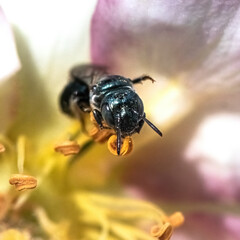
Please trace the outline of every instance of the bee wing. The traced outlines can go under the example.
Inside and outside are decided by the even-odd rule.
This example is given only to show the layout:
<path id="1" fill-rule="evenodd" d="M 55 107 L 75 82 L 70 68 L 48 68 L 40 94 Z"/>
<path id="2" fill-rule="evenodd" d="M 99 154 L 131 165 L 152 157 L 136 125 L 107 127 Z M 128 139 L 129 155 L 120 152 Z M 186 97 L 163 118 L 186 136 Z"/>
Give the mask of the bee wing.
<path id="1" fill-rule="evenodd" d="M 70 71 L 70 81 L 78 81 L 83 82 L 89 86 L 89 87 L 94 84 L 98 82 L 99 79 L 103 76 L 107 74 L 107 67 L 98 65 L 85 64 L 87 65 L 78 65 L 73 67 Z"/>

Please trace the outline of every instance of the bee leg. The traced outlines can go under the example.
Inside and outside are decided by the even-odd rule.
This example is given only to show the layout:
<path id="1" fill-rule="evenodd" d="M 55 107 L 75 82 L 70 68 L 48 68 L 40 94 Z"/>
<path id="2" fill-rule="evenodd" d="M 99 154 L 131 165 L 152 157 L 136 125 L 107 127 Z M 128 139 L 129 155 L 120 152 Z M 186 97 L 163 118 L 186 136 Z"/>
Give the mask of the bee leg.
<path id="1" fill-rule="evenodd" d="M 93 112 L 94 117 L 98 125 L 99 125 L 100 129 L 103 129 L 104 128 L 102 122 L 102 118 L 101 114 L 98 110 L 94 109 Z"/>
<path id="2" fill-rule="evenodd" d="M 132 80 L 133 84 L 142 83 L 142 81 L 149 80 L 151 80 L 153 84 L 155 81 L 155 80 L 149 76 L 147 75 L 143 75 L 143 76 L 136 78 Z"/>

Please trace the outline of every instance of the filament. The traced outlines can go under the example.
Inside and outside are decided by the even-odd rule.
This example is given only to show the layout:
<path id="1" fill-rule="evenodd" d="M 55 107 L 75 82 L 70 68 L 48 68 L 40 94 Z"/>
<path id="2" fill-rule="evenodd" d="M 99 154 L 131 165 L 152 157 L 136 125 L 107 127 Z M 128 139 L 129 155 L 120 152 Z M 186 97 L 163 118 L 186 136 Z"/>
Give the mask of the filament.
<path id="1" fill-rule="evenodd" d="M 25 153 L 25 147 L 26 141 L 25 137 L 21 135 L 21 136 L 18 137 L 17 144 L 17 164 L 19 173 L 22 174 L 24 169 Z"/>

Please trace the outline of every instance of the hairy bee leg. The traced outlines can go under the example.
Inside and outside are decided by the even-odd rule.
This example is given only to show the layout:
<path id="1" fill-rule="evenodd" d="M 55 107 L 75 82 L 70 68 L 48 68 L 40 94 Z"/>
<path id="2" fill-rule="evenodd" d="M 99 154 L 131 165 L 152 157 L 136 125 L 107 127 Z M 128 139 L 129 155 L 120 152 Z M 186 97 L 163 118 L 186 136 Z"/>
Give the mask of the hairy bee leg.
<path id="1" fill-rule="evenodd" d="M 147 75 L 143 75 L 143 76 L 136 78 L 132 80 L 133 84 L 142 83 L 142 81 L 149 80 L 151 80 L 153 84 L 155 81 L 155 80 L 149 76 Z"/>
<path id="2" fill-rule="evenodd" d="M 94 117 L 98 125 L 99 125 L 100 129 L 103 129 L 104 128 L 102 122 L 102 118 L 101 114 L 98 110 L 94 109 L 93 112 Z"/>

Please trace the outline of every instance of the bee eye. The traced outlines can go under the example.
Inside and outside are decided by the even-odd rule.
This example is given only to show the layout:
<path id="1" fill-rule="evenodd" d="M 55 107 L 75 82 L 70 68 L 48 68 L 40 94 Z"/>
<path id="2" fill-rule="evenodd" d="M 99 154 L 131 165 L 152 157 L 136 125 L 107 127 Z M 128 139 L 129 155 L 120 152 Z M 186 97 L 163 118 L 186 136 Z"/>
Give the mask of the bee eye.
<path id="1" fill-rule="evenodd" d="M 102 107 L 101 111 L 102 115 L 102 116 L 105 121 L 109 126 L 114 127 L 114 120 L 112 112 L 108 104 L 104 104 Z"/>

